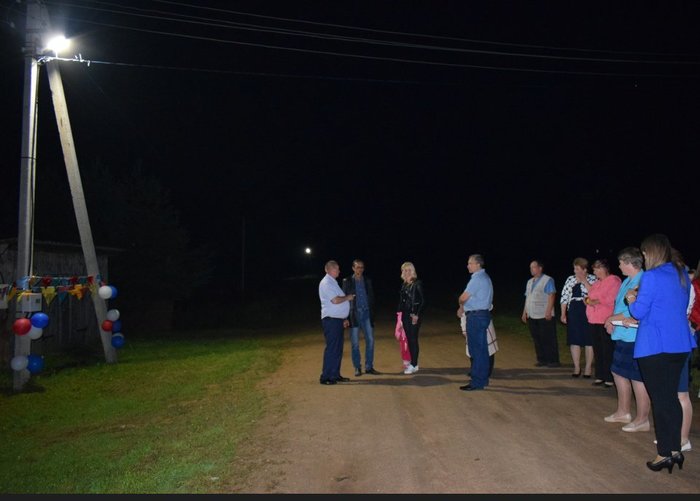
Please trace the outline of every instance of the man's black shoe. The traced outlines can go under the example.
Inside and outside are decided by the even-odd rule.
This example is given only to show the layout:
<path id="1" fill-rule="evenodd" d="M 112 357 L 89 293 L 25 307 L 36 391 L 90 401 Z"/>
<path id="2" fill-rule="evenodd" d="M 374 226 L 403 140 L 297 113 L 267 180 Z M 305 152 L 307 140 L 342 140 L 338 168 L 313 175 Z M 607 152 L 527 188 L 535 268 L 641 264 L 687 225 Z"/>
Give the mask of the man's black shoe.
<path id="1" fill-rule="evenodd" d="M 338 383 L 334 380 L 320 380 L 320 384 L 325 385 L 333 385 Z"/>
<path id="2" fill-rule="evenodd" d="M 460 386 L 459 389 L 463 391 L 470 391 L 483 390 L 483 388 L 477 387 L 473 387 L 470 382 L 470 384 L 464 385 L 465 386 Z"/>
<path id="3" fill-rule="evenodd" d="M 355 370 L 355 376 L 358 377 L 362 375 L 361 369 L 357 368 Z"/>
<path id="4" fill-rule="evenodd" d="M 546 364 L 542 362 L 538 362 L 533 365 L 536 367 L 542 367 L 546 365 Z"/>
<path id="5" fill-rule="evenodd" d="M 350 380 L 349 378 L 340 376 L 334 381 L 337 382 L 349 382 Z"/>
<path id="6" fill-rule="evenodd" d="M 547 367 L 553 368 L 558 367 L 559 367 L 562 365 L 558 362 L 547 363 Z"/>
<path id="7" fill-rule="evenodd" d="M 382 374 L 381 373 L 377 371 L 373 368 L 369 369 L 368 369 L 364 372 L 367 374 L 378 375 Z"/>

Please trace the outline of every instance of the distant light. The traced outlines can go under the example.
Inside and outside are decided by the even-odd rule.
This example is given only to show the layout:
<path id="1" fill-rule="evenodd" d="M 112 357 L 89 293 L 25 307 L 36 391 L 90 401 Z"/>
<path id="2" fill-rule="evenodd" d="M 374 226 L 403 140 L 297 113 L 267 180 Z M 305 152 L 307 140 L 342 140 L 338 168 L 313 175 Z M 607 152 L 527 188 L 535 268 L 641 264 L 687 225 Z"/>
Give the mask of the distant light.
<path id="1" fill-rule="evenodd" d="M 312 251 L 311 248 L 307 247 L 305 249 L 305 254 L 310 255 Z"/>
<path id="2" fill-rule="evenodd" d="M 70 41 L 62 35 L 57 36 L 53 37 L 47 42 L 46 50 L 53 52 L 57 55 L 61 52 L 66 50 L 70 45 Z"/>

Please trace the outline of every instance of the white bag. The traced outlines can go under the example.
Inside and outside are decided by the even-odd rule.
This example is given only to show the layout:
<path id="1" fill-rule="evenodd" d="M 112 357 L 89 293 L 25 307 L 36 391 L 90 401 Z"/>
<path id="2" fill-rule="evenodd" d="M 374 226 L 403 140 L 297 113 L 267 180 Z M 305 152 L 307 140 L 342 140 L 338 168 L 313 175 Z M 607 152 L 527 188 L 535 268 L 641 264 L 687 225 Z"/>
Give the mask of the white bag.
<path id="1" fill-rule="evenodd" d="M 489 357 L 493 355 L 499 350 L 497 341 L 495 328 L 492 320 L 491 320 L 487 329 L 487 335 L 488 349 Z M 460 320 L 462 331 L 465 336 L 465 346 L 466 356 L 471 358 L 469 352 L 468 344 L 467 339 L 468 334 L 466 331 L 466 315 L 462 315 Z"/>

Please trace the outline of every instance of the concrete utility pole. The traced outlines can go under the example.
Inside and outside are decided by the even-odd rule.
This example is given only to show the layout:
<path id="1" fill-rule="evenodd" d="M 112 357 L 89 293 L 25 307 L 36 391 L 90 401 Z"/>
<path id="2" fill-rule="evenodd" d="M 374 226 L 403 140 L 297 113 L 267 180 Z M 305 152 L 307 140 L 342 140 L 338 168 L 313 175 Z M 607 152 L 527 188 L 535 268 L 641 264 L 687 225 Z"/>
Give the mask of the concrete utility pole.
<path id="1" fill-rule="evenodd" d="M 17 279 L 32 275 L 33 235 L 36 151 L 38 78 L 39 68 L 37 58 L 38 50 L 41 45 L 41 37 L 45 30 L 42 20 L 39 2 L 32 0 L 27 0 L 26 30 L 24 50 L 25 58 L 24 93 L 19 198 L 19 211 L 16 274 Z M 27 336 L 15 336 L 14 356 L 29 356 L 31 339 Z M 21 391 L 31 375 L 27 369 L 14 371 L 13 386 L 14 391 Z M 22 313 L 16 313 L 16 317 L 21 317 Z"/>
<path id="2" fill-rule="evenodd" d="M 36 165 L 36 138 L 38 107 L 38 79 L 39 67 L 38 58 L 43 48 L 43 43 L 50 27 L 48 12 L 39 0 L 27 0 L 27 13 L 25 47 L 25 72 L 19 207 L 18 244 L 16 278 L 32 277 L 34 201 Z M 88 217 L 62 82 L 57 60 L 47 66 L 54 108 L 62 146 L 84 256 L 88 275 L 100 276 L 97 258 Z M 109 364 L 117 361 L 116 350 L 111 344 L 111 333 L 102 330 L 101 326 L 106 316 L 106 302 L 94 294 L 93 299 L 105 357 Z M 15 336 L 15 356 L 26 356 L 30 355 L 31 341 L 28 336 Z M 14 371 L 13 389 L 20 392 L 30 377 L 29 370 Z M 17 312 L 17 317 L 23 316 Z"/>
<path id="3" fill-rule="evenodd" d="M 54 109 L 58 126 L 64 158 L 79 232 L 88 275 L 96 277 L 100 275 L 97 258 L 92 235 L 78 164 L 77 156 L 70 123 L 58 61 L 54 61 L 47 64 L 47 68 Z M 103 330 L 101 326 L 106 317 L 107 310 L 105 300 L 94 294 L 92 298 L 94 304 L 104 352 L 107 363 L 115 363 L 117 359 L 116 350 L 111 343 L 111 333 Z"/>

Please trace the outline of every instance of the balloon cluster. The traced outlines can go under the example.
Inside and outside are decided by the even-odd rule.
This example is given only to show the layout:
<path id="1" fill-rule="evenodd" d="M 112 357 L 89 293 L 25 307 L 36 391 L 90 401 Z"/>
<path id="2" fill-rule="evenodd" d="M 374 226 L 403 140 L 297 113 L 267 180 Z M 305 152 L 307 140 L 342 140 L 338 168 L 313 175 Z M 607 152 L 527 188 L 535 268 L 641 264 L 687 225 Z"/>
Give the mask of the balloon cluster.
<path id="1" fill-rule="evenodd" d="M 120 312 L 116 309 L 111 309 L 107 311 L 106 319 L 100 324 L 103 331 L 112 332 L 111 343 L 114 348 L 121 348 L 125 344 L 125 338 L 121 332 L 122 328 L 122 323 L 120 319 Z"/>
<path id="2" fill-rule="evenodd" d="M 40 338 L 42 336 L 43 330 L 49 323 L 49 319 L 48 315 L 42 312 L 38 312 L 33 314 L 30 318 L 19 318 L 14 321 L 12 328 L 15 334 L 19 336 L 28 335 L 29 338 L 33 340 Z"/>
<path id="3" fill-rule="evenodd" d="M 118 290 L 113 286 L 106 285 L 102 285 L 98 290 L 98 294 L 100 298 L 107 300 L 108 299 L 112 299 L 117 297 Z"/>
<path id="4" fill-rule="evenodd" d="M 31 354 L 27 356 L 16 356 L 11 359 L 11 368 L 16 371 L 20 371 L 26 369 L 31 373 L 34 374 L 40 373 L 44 366 L 44 360 L 43 356 L 35 355 L 36 354 Z"/>
<path id="5" fill-rule="evenodd" d="M 19 336 L 27 335 L 30 339 L 35 340 L 40 338 L 43 333 L 43 329 L 49 324 L 49 316 L 42 312 L 36 312 L 29 318 L 19 318 L 14 321 L 12 328 L 14 333 Z M 13 370 L 18 371 L 26 369 L 33 374 L 39 373 L 43 368 L 44 364 L 44 360 L 42 356 L 31 354 L 27 356 L 16 356 L 11 359 L 11 366 Z"/>
<path id="6" fill-rule="evenodd" d="M 111 309 L 107 311 L 106 319 L 101 324 L 102 331 L 112 332 L 111 343 L 114 348 L 122 348 L 125 343 L 125 338 L 121 332 L 122 328 L 119 309 Z M 117 295 L 117 290 L 114 286 L 102 285 L 98 290 L 99 297 L 106 300 L 115 298 Z"/>

